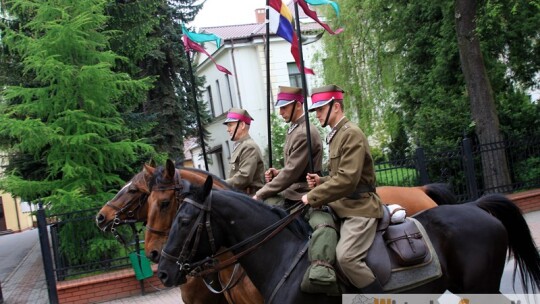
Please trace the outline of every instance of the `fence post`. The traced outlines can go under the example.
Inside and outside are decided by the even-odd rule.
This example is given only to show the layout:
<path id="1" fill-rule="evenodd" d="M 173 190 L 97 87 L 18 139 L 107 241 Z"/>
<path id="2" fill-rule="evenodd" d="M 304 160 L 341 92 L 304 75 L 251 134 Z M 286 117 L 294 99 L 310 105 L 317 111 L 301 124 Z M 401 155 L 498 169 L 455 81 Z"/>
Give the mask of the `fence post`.
<path id="1" fill-rule="evenodd" d="M 474 161 L 471 141 L 469 138 L 465 137 L 462 142 L 463 146 L 463 159 L 465 172 L 465 176 L 468 195 L 470 200 L 476 200 L 478 197 L 478 188 L 475 175 Z"/>
<path id="2" fill-rule="evenodd" d="M 49 302 L 52 304 L 57 304 L 59 303 L 56 285 L 56 281 L 53 268 L 53 264 L 50 247 L 45 213 L 42 202 L 39 202 L 39 208 L 37 211 L 37 220 L 39 236 L 41 251 L 42 255 L 45 274 L 49 298 Z"/>
<path id="3" fill-rule="evenodd" d="M 429 183 L 429 175 L 427 169 L 425 157 L 424 150 L 421 146 L 416 149 L 416 162 L 417 170 L 419 173 L 421 186 Z"/>

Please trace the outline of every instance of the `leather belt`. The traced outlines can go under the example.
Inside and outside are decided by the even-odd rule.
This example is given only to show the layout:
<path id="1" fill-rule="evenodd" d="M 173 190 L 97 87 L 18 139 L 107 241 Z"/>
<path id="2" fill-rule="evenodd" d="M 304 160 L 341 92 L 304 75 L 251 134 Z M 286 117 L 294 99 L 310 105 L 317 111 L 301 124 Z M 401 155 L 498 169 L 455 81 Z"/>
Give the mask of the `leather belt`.
<path id="1" fill-rule="evenodd" d="M 357 186 L 357 187 L 352 193 L 346 196 L 347 198 L 352 199 L 358 199 L 360 198 L 362 193 L 376 193 L 376 187 L 372 185 L 362 184 L 361 184 Z"/>

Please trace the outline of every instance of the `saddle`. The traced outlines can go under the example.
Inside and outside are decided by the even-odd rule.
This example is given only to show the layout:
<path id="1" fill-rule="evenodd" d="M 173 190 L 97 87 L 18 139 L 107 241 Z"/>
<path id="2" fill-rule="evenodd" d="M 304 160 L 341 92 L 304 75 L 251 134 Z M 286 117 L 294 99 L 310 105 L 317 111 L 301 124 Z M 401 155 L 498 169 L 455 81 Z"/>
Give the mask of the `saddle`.
<path id="1" fill-rule="evenodd" d="M 416 220 L 407 217 L 403 222 L 395 224 L 391 224 L 391 215 L 387 206 L 383 206 L 383 216 L 379 221 L 374 241 L 367 254 L 366 262 L 383 287 L 390 281 L 393 273 L 411 268 L 417 268 L 429 264 L 433 259 L 434 252 L 430 248 L 429 239 L 424 238 L 425 230 L 423 234 L 418 225 Z"/>

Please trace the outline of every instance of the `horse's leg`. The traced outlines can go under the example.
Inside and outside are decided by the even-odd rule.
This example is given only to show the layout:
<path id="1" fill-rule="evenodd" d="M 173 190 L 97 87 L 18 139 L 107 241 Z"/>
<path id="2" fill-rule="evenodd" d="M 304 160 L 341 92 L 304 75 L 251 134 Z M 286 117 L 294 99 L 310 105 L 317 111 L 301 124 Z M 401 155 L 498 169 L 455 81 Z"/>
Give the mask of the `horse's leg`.
<path id="1" fill-rule="evenodd" d="M 180 286 L 181 294 L 182 299 L 185 304 L 226 304 L 227 302 L 223 294 L 214 294 L 207 288 L 202 279 L 193 277 L 188 277 L 186 283 Z"/>

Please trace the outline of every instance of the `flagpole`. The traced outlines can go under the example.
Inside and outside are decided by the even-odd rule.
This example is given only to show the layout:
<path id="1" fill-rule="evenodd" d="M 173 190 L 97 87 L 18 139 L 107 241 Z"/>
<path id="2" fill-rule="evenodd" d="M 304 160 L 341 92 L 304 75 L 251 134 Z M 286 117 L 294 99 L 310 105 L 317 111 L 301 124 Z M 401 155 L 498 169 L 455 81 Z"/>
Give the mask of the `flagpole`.
<path id="1" fill-rule="evenodd" d="M 209 171 L 207 160 L 207 156 L 205 146 L 203 129 L 200 117 L 198 104 L 197 100 L 196 87 L 195 77 L 193 72 L 189 50 L 185 50 L 186 56 L 188 63 L 188 70 L 190 75 L 191 81 L 191 85 L 192 97 L 194 102 L 197 122 L 199 131 L 199 138 L 202 150 L 205 168 L 206 171 Z"/>
<path id="2" fill-rule="evenodd" d="M 300 69 L 304 99 L 303 106 L 304 104 L 304 113 L 306 124 L 306 131 L 308 151 L 309 170 L 310 174 L 314 172 L 314 167 L 312 153 L 311 135 L 309 119 L 309 115 L 307 101 L 307 83 L 304 64 L 303 55 L 299 15 L 298 5 L 296 1 L 294 3 L 295 17 L 295 21 L 298 43 L 299 54 L 300 62 Z"/>
<path id="3" fill-rule="evenodd" d="M 271 93 L 270 70 L 270 27 L 269 20 L 270 16 L 269 9 L 269 0 L 266 0 L 266 39 L 265 43 L 266 49 L 265 55 L 266 67 L 266 78 L 267 100 L 267 123 L 268 150 L 269 164 L 269 168 L 273 168 L 272 161 L 272 155 L 271 124 Z"/>

